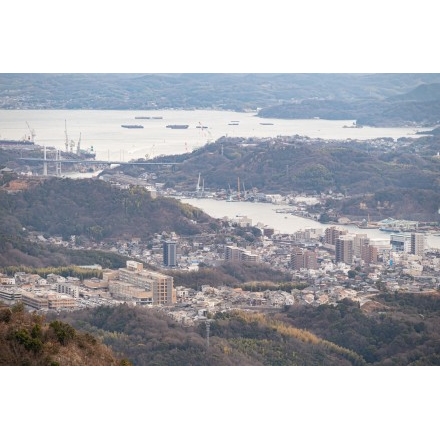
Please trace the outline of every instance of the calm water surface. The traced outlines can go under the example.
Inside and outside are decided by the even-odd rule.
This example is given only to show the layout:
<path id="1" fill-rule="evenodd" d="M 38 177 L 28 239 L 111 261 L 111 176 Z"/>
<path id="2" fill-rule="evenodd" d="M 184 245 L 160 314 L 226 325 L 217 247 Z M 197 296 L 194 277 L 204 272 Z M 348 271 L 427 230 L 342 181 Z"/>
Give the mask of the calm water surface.
<path id="1" fill-rule="evenodd" d="M 274 228 L 277 232 L 290 234 L 308 228 L 319 228 L 324 230 L 329 226 L 313 220 L 296 216 L 289 214 L 276 213 L 276 209 L 284 206 L 267 203 L 238 202 L 229 202 L 222 200 L 194 198 L 195 199 L 182 199 L 181 201 L 201 209 L 213 218 L 224 218 L 222 217 L 234 218 L 238 216 L 245 216 L 251 219 L 254 226 L 259 222 L 266 226 Z M 371 239 L 377 240 L 381 242 L 385 241 L 389 242 L 390 234 L 376 229 L 360 229 L 353 225 L 341 226 L 352 233 L 365 234 Z M 432 248 L 440 249 L 440 237 L 432 235 L 427 235 L 427 245 Z"/>
<path id="2" fill-rule="evenodd" d="M 236 137 L 269 137 L 298 135 L 324 139 L 372 139 L 380 137 L 390 137 L 396 139 L 400 137 L 417 137 L 415 128 L 381 128 L 367 127 L 351 129 L 343 128 L 344 125 L 352 126 L 353 120 L 344 120 L 332 121 L 319 119 L 303 120 L 265 119 L 257 117 L 255 113 L 243 113 L 227 111 L 201 110 L 188 111 L 184 110 L 136 111 L 91 110 L 0 110 L 0 139 L 21 139 L 30 135 L 32 129 L 35 133 L 35 142 L 40 145 L 55 147 L 65 152 L 66 130 L 68 143 L 73 140 L 76 146 L 81 136 L 81 148 L 87 149 L 93 146 L 99 160 L 122 160 L 127 161 L 142 158 L 186 153 L 218 139 L 223 136 Z M 189 124 L 188 129 L 170 129 L 165 127 L 170 124 Z M 142 124 L 144 129 L 133 129 L 121 128 L 122 124 Z M 139 116 L 158 117 L 163 119 L 134 119 Z M 271 123 L 274 125 L 261 125 L 261 122 Z M 230 125 L 233 121 L 238 121 L 238 125 Z"/>
<path id="3" fill-rule="evenodd" d="M 165 155 L 183 154 L 215 141 L 223 136 L 236 137 L 269 137 L 298 135 L 313 138 L 345 140 L 349 138 L 362 140 L 389 137 L 396 139 L 403 137 L 417 137 L 415 127 L 408 128 L 404 127 L 378 128 L 365 126 L 361 128 L 343 128 L 353 124 L 354 120 L 344 120 L 332 121 L 319 119 L 303 120 L 266 119 L 258 118 L 255 113 L 244 113 L 227 111 L 199 110 L 116 111 L 112 110 L 0 110 L 0 139 L 10 139 L 17 140 L 29 137 L 33 129 L 36 144 L 59 148 L 65 152 L 66 132 L 68 143 L 74 141 L 76 146 L 81 136 L 81 148 L 88 149 L 93 146 L 97 159 L 127 161 L 141 158 Z M 214 217 L 245 215 L 252 219 L 254 224 L 260 222 L 281 232 L 290 233 L 309 227 L 323 228 L 322 224 L 311 220 L 275 212 L 276 206 L 262 203 L 228 202 L 209 199 L 183 200 L 200 208 Z M 346 229 L 367 233 L 369 237 L 378 239 L 389 238 L 389 235 L 377 230 L 360 230 L 349 225 Z M 433 247 L 440 248 L 440 237 L 428 236 L 428 244 Z M 179 130 L 166 128 L 170 124 L 189 124 L 188 129 Z M 120 124 L 142 124 L 144 129 L 123 129 Z M 140 116 L 147 116 L 151 119 L 134 119 Z M 425 131 L 434 127 L 424 127 Z M 262 122 L 274 125 L 261 125 Z"/>

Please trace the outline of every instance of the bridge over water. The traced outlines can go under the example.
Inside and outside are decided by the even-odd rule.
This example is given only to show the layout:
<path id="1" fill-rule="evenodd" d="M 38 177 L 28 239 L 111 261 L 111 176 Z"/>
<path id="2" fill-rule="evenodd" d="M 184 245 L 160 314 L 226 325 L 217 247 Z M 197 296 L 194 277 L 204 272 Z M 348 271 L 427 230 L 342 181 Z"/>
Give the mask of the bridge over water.
<path id="1" fill-rule="evenodd" d="M 78 159 L 60 158 L 62 157 L 47 159 L 49 158 L 29 158 L 23 157 L 18 159 L 22 161 L 37 162 L 43 162 L 44 169 L 43 171 L 43 175 L 47 175 L 47 164 L 56 164 L 56 175 L 61 175 L 61 163 L 76 164 L 111 165 L 146 165 L 150 166 L 154 165 L 163 166 L 170 166 L 178 165 L 178 163 L 172 162 L 132 162 L 113 160 L 105 160 L 83 159 Z"/>

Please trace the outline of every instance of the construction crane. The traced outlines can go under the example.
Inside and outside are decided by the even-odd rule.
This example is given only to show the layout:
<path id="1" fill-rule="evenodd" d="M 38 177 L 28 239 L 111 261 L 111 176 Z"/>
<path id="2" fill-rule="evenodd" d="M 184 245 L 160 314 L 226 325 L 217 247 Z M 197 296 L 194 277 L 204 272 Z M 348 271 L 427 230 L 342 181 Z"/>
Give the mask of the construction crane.
<path id="1" fill-rule="evenodd" d="M 65 151 L 68 152 L 69 148 L 68 136 L 67 131 L 67 123 L 65 119 Z"/>
<path id="2" fill-rule="evenodd" d="M 34 130 L 30 127 L 29 123 L 26 120 L 26 123 L 28 127 L 30 132 L 30 136 L 29 141 L 30 139 L 33 143 L 34 141 L 34 139 L 36 135 Z"/>
<path id="3" fill-rule="evenodd" d="M 201 189 L 200 182 L 201 176 L 199 172 L 198 179 L 196 189 L 196 190 L 197 197 L 200 197 L 200 193 Z"/>
<path id="4" fill-rule="evenodd" d="M 81 132 L 79 138 L 77 145 L 77 153 L 75 154 L 80 155 L 80 151 L 81 137 Z"/>

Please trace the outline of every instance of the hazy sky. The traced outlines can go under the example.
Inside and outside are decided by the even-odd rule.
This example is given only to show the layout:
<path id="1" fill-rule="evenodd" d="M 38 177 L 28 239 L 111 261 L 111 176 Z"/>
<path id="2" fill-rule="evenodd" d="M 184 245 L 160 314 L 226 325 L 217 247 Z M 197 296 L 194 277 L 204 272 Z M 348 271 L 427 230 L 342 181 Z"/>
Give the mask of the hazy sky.
<path id="1" fill-rule="evenodd" d="M 276 0 L 268 2 L 252 2 L 241 0 L 213 0 L 209 2 L 199 0 L 142 2 L 131 0 L 107 3 L 80 0 L 66 3 L 62 8 L 57 8 L 51 0 L 6 2 L 0 33 L 2 43 L 1 70 L 5 72 L 422 72 L 435 71 L 435 48 L 437 23 L 436 14 L 430 13 L 432 2 L 423 0 L 413 3 L 371 0 L 367 2 L 311 0 L 295 2 Z"/>

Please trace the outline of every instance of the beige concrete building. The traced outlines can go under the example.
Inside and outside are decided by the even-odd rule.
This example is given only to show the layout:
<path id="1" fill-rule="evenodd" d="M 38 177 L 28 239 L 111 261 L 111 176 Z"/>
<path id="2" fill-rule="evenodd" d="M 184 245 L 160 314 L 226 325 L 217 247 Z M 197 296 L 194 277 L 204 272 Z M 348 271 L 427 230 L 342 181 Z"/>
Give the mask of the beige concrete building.
<path id="1" fill-rule="evenodd" d="M 318 269 L 317 257 L 315 252 L 305 249 L 297 247 L 293 247 L 291 255 L 291 266 L 294 270 L 307 269 Z"/>
<path id="2" fill-rule="evenodd" d="M 66 295 L 62 295 L 55 293 L 46 293 L 26 292 L 22 294 L 22 302 L 26 305 L 33 308 L 38 309 L 53 309 L 68 308 L 72 308 L 76 307 L 76 302 L 74 298 Z"/>
<path id="3" fill-rule="evenodd" d="M 144 305 L 149 304 L 153 304 L 153 293 L 150 291 L 146 291 L 145 288 L 137 287 L 129 283 L 124 282 L 116 280 L 112 280 L 109 286 L 109 291 L 113 298 L 118 300 L 125 301 L 134 301 L 139 304 Z"/>
<path id="4" fill-rule="evenodd" d="M 336 239 L 335 260 L 337 262 L 343 262 L 347 264 L 352 264 L 354 255 L 354 237 L 350 235 L 341 235 Z"/>
<path id="5" fill-rule="evenodd" d="M 57 282 L 56 287 L 57 292 L 63 294 L 72 296 L 74 298 L 78 298 L 79 296 L 79 286 L 75 284 L 69 283 L 58 283 Z"/>
<path id="6" fill-rule="evenodd" d="M 225 249 L 225 260 L 230 261 L 241 261 L 244 250 L 239 248 L 235 246 L 226 246 Z"/>
<path id="7" fill-rule="evenodd" d="M 48 294 L 47 296 L 48 304 L 48 308 L 50 309 L 71 308 L 75 308 L 76 306 L 76 302 L 74 298 L 67 295 L 61 295 L 57 294 L 53 293 L 55 294 Z"/>
<path id="8" fill-rule="evenodd" d="M 325 243 L 335 246 L 336 245 L 336 241 L 341 235 L 345 235 L 349 232 L 347 230 L 338 228 L 334 226 L 332 226 L 325 229 Z"/>
<path id="9" fill-rule="evenodd" d="M 2 288 L 4 289 L 0 289 L 0 300 L 13 301 L 20 301 L 22 298 L 22 291 L 16 288 Z"/>
<path id="10" fill-rule="evenodd" d="M 15 278 L 11 277 L 4 276 L 0 276 L 0 284 L 5 285 L 15 285 Z"/>
<path id="11" fill-rule="evenodd" d="M 409 253 L 416 255 L 423 256 L 425 248 L 425 242 L 426 240 L 424 234 L 420 233 L 411 233 L 411 252 Z"/>
<path id="12" fill-rule="evenodd" d="M 261 260 L 260 259 L 259 255 L 251 253 L 252 252 L 245 251 L 242 255 L 241 259 L 243 260 L 241 261 L 253 262 L 257 263 Z"/>
<path id="13" fill-rule="evenodd" d="M 119 281 L 130 284 L 141 289 L 146 292 L 144 296 L 145 300 L 151 295 L 153 305 L 164 305 L 176 303 L 176 291 L 173 285 L 173 277 L 156 272 L 150 271 L 143 269 L 143 264 L 132 261 L 127 261 L 127 267 L 118 270 L 119 277 Z M 112 286 L 115 281 L 110 281 L 108 286 Z"/>
<path id="14" fill-rule="evenodd" d="M 27 292 L 22 294 L 22 300 L 23 304 L 36 309 L 44 309 L 42 308 L 48 309 L 48 299 L 46 295 L 38 294 L 31 292 Z"/>
<path id="15" fill-rule="evenodd" d="M 236 247 L 237 246 L 226 246 L 225 249 L 225 260 L 230 261 L 234 261 L 238 262 L 240 261 L 259 262 L 259 256 L 248 251 L 244 249 Z"/>

